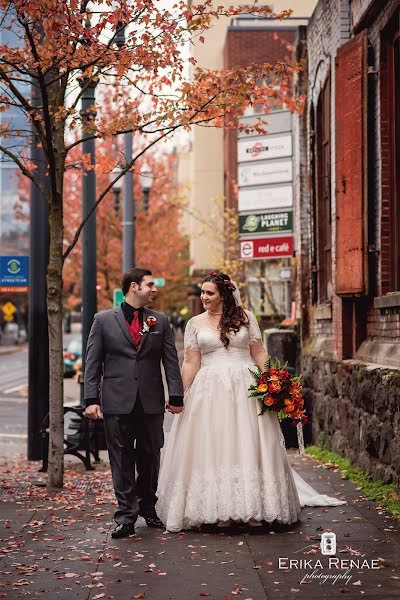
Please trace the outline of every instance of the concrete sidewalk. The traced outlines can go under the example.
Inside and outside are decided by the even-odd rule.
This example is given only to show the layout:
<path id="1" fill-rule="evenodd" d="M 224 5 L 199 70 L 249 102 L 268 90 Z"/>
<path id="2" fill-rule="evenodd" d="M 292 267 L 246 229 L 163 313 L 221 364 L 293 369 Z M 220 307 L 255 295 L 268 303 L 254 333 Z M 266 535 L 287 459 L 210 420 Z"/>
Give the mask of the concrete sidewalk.
<path id="1" fill-rule="evenodd" d="M 400 537 L 397 521 L 383 513 L 376 504 L 362 498 L 351 482 L 343 479 L 339 473 L 322 465 L 310 458 L 291 453 L 291 462 L 298 472 L 320 492 L 346 497 L 348 505 L 331 508 L 304 508 L 299 523 L 283 531 L 275 530 L 255 535 L 245 528 L 229 533 L 201 533 L 193 531 L 173 534 L 147 528 L 143 520 L 138 521 L 137 537 L 116 541 L 110 538 L 114 505 L 109 468 L 105 462 L 97 466 L 95 472 L 85 472 L 81 465 L 66 459 L 66 489 L 57 495 L 48 495 L 46 489 L 35 484 L 45 482 L 45 475 L 37 473 L 37 463 L 8 464 L 4 458 L 0 466 L 3 481 L 0 487 L 0 597 L 9 598 L 83 599 L 87 600 L 144 598 L 148 600 L 192 600 L 203 597 L 213 600 L 288 598 L 316 599 L 345 597 L 379 599 L 400 598 Z M 328 557 L 322 556 L 319 545 L 320 535 L 324 530 L 333 530 L 337 536 L 337 559 L 345 561 L 343 570 L 327 569 Z M 343 577 L 347 570 L 346 578 L 324 581 L 316 575 Z M 319 559 L 324 569 L 313 568 Z M 347 569 L 350 560 L 356 561 L 351 569 Z"/>

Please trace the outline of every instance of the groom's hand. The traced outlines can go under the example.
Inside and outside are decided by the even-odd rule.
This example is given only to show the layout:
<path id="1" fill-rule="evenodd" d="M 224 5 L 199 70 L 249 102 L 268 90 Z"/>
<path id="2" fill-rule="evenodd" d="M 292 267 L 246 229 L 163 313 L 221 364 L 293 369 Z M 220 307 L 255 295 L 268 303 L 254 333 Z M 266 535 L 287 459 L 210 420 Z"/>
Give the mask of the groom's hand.
<path id="1" fill-rule="evenodd" d="M 173 406 L 169 404 L 167 404 L 166 407 L 167 411 L 173 414 L 178 414 L 182 412 L 184 408 L 183 406 Z"/>
<path id="2" fill-rule="evenodd" d="M 85 415 L 90 419 L 96 420 L 97 419 L 101 417 L 101 410 L 99 405 L 97 404 L 92 404 L 85 408 Z"/>

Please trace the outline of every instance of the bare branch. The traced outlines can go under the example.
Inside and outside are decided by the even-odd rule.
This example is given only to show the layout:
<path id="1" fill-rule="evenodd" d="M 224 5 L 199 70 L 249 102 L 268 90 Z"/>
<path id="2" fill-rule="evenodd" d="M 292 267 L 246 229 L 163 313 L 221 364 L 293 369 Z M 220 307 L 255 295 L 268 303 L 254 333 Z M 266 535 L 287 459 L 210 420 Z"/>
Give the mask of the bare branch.
<path id="1" fill-rule="evenodd" d="M 23 175 L 30 179 L 30 180 L 38 189 L 45 197 L 45 192 L 44 188 L 40 185 L 39 180 L 23 163 L 21 159 L 7 148 L 0 144 L 0 151 L 9 157 L 18 167 Z"/>

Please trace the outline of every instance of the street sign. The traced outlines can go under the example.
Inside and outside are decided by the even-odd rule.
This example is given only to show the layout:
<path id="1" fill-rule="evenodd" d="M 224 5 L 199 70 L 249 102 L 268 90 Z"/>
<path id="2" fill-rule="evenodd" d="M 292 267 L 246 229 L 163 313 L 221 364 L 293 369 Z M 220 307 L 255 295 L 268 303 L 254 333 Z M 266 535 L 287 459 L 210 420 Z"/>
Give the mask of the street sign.
<path id="1" fill-rule="evenodd" d="M 286 236 L 284 237 L 258 238 L 254 238 L 240 241 L 240 257 L 243 259 L 250 259 L 265 258 L 276 259 L 293 256 L 294 240 L 293 236 Z"/>
<path id="2" fill-rule="evenodd" d="M 281 186 L 271 186 L 257 187 L 246 189 L 240 189 L 238 193 L 238 208 L 239 212 L 262 211 L 274 210 L 284 208 L 290 208 L 293 204 L 293 188 L 292 184 Z"/>
<path id="3" fill-rule="evenodd" d="M 166 283 L 165 279 L 163 278 L 155 278 L 154 281 L 155 286 L 158 287 L 164 287 Z"/>
<path id="4" fill-rule="evenodd" d="M 6 302 L 1 308 L 3 315 L 4 320 L 8 322 L 9 321 L 13 321 L 15 312 L 16 312 L 16 308 L 14 304 L 11 302 Z"/>
<path id="5" fill-rule="evenodd" d="M 287 231 L 293 231 L 293 213 L 290 209 L 285 211 L 277 211 L 269 213 L 264 212 L 248 214 L 239 214 L 239 234 L 242 235 L 271 233 Z"/>
<path id="6" fill-rule="evenodd" d="M 267 135 L 248 139 L 244 138 L 239 138 L 238 145 L 238 163 L 259 161 L 261 160 L 287 157 L 292 155 L 292 137 L 290 133 L 275 136 Z"/>
<path id="7" fill-rule="evenodd" d="M 124 300 L 125 297 L 124 296 L 121 289 L 114 289 L 113 292 L 113 302 L 114 308 L 118 307 Z"/>
<path id="8" fill-rule="evenodd" d="M 290 182 L 293 178 L 293 171 L 292 158 L 252 164 L 239 164 L 238 169 L 238 183 L 240 187 L 258 185 L 274 184 Z"/>
<path id="9" fill-rule="evenodd" d="M 29 283 L 29 256 L 0 256 L 0 287 L 12 288 L 19 287 L 27 287 Z"/>

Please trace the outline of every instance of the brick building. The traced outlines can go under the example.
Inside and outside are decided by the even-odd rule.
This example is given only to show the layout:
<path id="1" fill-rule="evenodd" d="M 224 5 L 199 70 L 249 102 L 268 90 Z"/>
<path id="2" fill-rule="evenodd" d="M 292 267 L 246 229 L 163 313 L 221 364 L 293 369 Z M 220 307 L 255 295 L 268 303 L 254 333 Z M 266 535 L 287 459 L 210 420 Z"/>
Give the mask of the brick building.
<path id="1" fill-rule="evenodd" d="M 260 64 L 267 62 L 274 65 L 280 60 L 291 57 L 293 45 L 295 43 L 299 22 L 295 20 L 276 22 L 247 16 L 233 19 L 227 31 L 224 49 L 224 68 L 245 67 L 253 63 Z M 279 259 L 265 259 L 246 260 L 243 277 L 246 281 L 246 304 L 256 313 L 262 315 L 267 323 L 281 320 L 286 314 L 291 312 L 291 297 L 290 288 L 279 276 L 280 270 L 291 260 Z M 224 136 L 224 176 L 225 206 L 229 209 L 238 210 L 238 133 L 234 130 L 226 130 Z M 311 2 L 303 4 L 297 18 L 304 17 L 300 22 L 307 23 L 305 16 L 311 13 Z M 236 223 L 235 226 L 234 243 L 230 249 L 226 244 L 226 253 L 237 254 Z M 248 137 L 257 144 L 257 135 L 252 134 Z M 267 195 L 270 187 L 266 186 Z"/>
<path id="2" fill-rule="evenodd" d="M 348 456 L 376 477 L 400 482 L 400 225 L 400 0 L 320 0 L 297 48 L 298 56 L 307 56 L 307 68 L 297 82 L 299 90 L 308 97 L 305 113 L 296 119 L 297 158 L 295 203 L 298 229 L 301 233 L 297 251 L 297 306 L 301 325 L 302 353 L 301 358 L 307 397 L 313 412 L 313 436 Z"/>

